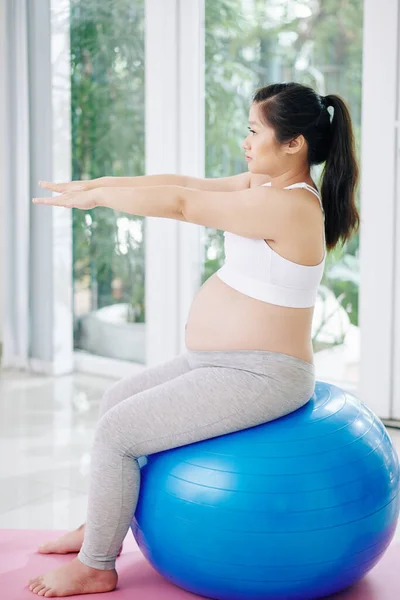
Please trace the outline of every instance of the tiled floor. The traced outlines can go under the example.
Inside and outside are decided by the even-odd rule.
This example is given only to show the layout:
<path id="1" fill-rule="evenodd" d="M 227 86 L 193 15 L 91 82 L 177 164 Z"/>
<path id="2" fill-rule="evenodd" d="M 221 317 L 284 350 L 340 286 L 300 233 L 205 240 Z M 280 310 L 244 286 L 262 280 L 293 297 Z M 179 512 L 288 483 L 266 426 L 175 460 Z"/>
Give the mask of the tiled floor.
<path id="1" fill-rule="evenodd" d="M 112 384 L 112 380 L 80 374 L 71 375 L 55 378 L 27 375 L 20 373 L 0 372 L 0 528 L 49 528 L 60 529 L 76 527 L 85 520 L 91 447 L 95 425 L 98 419 L 99 401 L 104 390 Z"/>
<path id="2" fill-rule="evenodd" d="M 89 375 L 76 374 L 55 378 L 25 375 L 20 373 L 0 372 L 0 528 L 24 528 L 67 529 L 76 527 L 85 520 L 91 447 L 95 425 L 98 418 L 99 402 L 103 392 L 114 381 Z M 400 454 L 400 431 L 389 428 L 388 432 Z"/>

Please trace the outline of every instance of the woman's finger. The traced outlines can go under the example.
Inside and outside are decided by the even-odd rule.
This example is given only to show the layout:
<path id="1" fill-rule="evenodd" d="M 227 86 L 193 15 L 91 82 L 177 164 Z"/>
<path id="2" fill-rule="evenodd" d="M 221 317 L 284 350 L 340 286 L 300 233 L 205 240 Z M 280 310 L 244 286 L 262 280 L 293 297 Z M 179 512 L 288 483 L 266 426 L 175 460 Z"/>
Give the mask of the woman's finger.
<path id="1" fill-rule="evenodd" d="M 44 181 L 40 181 L 39 184 L 42 188 L 49 189 L 58 192 L 62 192 L 66 191 L 68 184 L 69 183 L 56 183 Z"/>
<path id="2" fill-rule="evenodd" d="M 58 206 L 67 206 L 67 200 L 63 197 L 65 196 L 59 196 L 61 197 L 53 198 L 33 198 L 32 201 L 35 204 L 40 204 Z"/>
<path id="3" fill-rule="evenodd" d="M 64 183 L 56 183 L 44 181 L 40 181 L 39 184 L 42 188 L 51 190 L 57 192 L 61 193 L 73 191 L 85 191 L 86 187 L 85 183 L 80 181 L 76 181 Z"/>

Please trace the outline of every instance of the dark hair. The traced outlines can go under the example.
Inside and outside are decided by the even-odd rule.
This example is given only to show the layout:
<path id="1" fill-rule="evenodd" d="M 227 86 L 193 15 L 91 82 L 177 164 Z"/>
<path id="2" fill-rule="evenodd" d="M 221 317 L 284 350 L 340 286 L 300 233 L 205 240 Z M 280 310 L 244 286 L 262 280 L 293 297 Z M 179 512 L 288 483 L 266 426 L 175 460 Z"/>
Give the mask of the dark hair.
<path id="1" fill-rule="evenodd" d="M 355 191 L 359 177 L 359 169 L 356 158 L 354 136 L 349 109 L 341 97 L 331 94 L 324 97 L 319 95 L 310 87 L 293 82 L 268 85 L 258 90 L 254 96 L 253 102 L 259 104 L 262 119 L 274 129 L 276 139 L 278 143 L 287 143 L 302 134 L 307 142 L 308 150 L 308 162 L 310 167 L 325 162 L 320 184 L 322 201 L 325 213 L 325 233 L 327 250 L 333 249 L 340 239 L 344 243 L 359 228 L 360 218 L 355 202 Z M 333 117 L 331 122 L 328 106 L 333 107 Z"/>

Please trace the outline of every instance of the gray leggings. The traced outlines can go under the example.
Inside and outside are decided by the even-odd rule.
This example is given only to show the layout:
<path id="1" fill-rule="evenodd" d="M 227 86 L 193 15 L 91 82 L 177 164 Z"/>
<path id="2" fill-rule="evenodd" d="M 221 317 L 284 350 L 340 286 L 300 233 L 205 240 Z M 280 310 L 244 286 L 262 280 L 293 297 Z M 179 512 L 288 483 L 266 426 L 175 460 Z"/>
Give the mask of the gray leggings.
<path id="1" fill-rule="evenodd" d="M 81 562 L 96 569 L 113 569 L 121 545 L 128 531 L 137 503 L 140 484 L 140 470 L 137 459 L 143 456 L 237 431 L 267 422 L 294 411 L 306 403 L 313 394 L 315 381 L 314 365 L 289 355 L 261 350 L 225 351 L 189 351 L 176 358 L 135 375 L 126 377 L 112 386 L 103 397 L 93 445 L 86 528 L 83 545 L 78 556 Z"/>

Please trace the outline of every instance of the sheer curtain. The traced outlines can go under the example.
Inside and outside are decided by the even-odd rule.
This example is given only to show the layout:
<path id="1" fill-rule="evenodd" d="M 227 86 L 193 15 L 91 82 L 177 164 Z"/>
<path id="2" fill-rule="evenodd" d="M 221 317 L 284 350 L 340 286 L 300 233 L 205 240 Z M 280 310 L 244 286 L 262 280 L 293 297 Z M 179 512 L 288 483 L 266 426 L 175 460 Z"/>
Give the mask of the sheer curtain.
<path id="1" fill-rule="evenodd" d="M 2 133 L 0 163 L 0 174 L 2 214 L 2 280 L 1 284 L 3 319 L 2 337 L 3 341 L 3 350 L 2 363 L 3 367 L 27 368 L 29 364 L 29 298 L 30 276 L 29 262 L 30 254 L 30 218 L 31 214 L 30 193 L 30 143 L 29 120 L 28 47 L 28 0 L 9 1 L 1 0 L 0 12 L 1 16 L 0 116 Z"/>
<path id="2" fill-rule="evenodd" d="M 49 195 L 37 185 L 39 179 L 62 181 L 70 178 L 69 140 L 59 134 L 60 106 L 64 102 L 69 108 L 70 102 L 67 90 L 63 89 L 62 101 L 58 86 L 59 78 L 69 82 L 69 33 L 54 24 L 55 37 L 52 36 L 52 6 L 62 0 L 43 0 L 36 2 L 29 0 L 0 0 L 1 22 L 0 117 L 1 123 L 0 192 L 2 240 L 3 244 L 1 277 L 3 354 L 2 367 L 25 369 L 53 375 L 68 373 L 73 370 L 72 309 L 71 292 L 71 211 L 32 204 L 31 197 Z"/>

